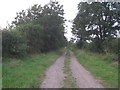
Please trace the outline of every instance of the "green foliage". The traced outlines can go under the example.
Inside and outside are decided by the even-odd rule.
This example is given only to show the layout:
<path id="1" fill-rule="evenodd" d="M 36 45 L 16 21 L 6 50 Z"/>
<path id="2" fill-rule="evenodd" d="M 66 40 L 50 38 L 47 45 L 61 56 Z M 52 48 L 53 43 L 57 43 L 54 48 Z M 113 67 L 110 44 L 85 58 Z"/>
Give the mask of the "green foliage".
<path id="1" fill-rule="evenodd" d="M 32 53 L 41 52 L 42 50 L 43 45 L 44 43 L 42 38 L 43 32 L 43 27 L 41 25 L 37 24 L 29 23 L 25 23 L 27 24 L 21 25 L 18 27 L 17 27 L 19 31 L 23 33 L 25 36 L 27 44 L 28 47 L 29 45 L 28 52 Z"/>
<path id="2" fill-rule="evenodd" d="M 61 5 L 57 2 L 55 2 L 51 1 L 49 4 L 42 7 L 40 6 L 42 5 L 35 5 L 33 6 L 29 9 L 25 11 L 26 10 L 22 10 L 22 12 L 17 13 L 17 18 L 16 16 L 15 21 L 12 22 L 12 26 L 13 28 L 14 26 L 20 29 L 18 30 L 26 34 L 27 44 L 29 47 L 29 52 L 46 52 L 54 50 L 59 49 L 59 48 L 64 46 L 66 42 L 66 39 L 64 35 L 64 22 L 65 20 L 63 16 L 64 14 L 63 5 Z"/>
<path id="3" fill-rule="evenodd" d="M 66 39 L 64 35 L 64 24 L 65 20 L 63 16 L 64 14 L 63 5 L 61 5 L 57 2 L 50 1 L 50 3 L 42 7 L 40 7 L 42 6 L 37 4 L 26 10 L 22 10 L 21 12 L 17 13 L 17 15 L 12 23 L 12 24 L 8 30 L 4 31 L 3 32 L 3 51 L 4 55 L 7 54 L 11 55 L 20 56 L 25 55 L 25 51 L 28 47 L 27 52 L 32 53 L 41 53 L 50 51 L 59 49 L 65 45 L 67 40 Z"/>
<path id="4" fill-rule="evenodd" d="M 118 44 L 119 46 L 118 41 L 119 37 L 118 39 L 109 39 L 111 40 L 108 39 L 104 41 L 104 46 L 103 44 L 105 52 L 108 53 L 114 53 L 118 54 Z"/>
<path id="5" fill-rule="evenodd" d="M 88 51 L 75 49 L 74 51 L 76 56 L 78 60 L 87 70 L 91 71 L 91 72 L 96 78 L 100 80 L 100 82 L 105 86 L 103 87 L 110 88 L 117 88 L 118 86 L 118 66 L 116 63 L 113 67 L 113 65 L 114 60 L 112 59 L 116 57 L 116 55 L 112 54 L 113 55 L 109 54 L 108 55 L 100 54 L 92 53 Z"/>
<path id="6" fill-rule="evenodd" d="M 75 78 L 73 78 L 70 67 L 70 53 L 68 49 L 66 49 L 66 58 L 64 62 L 64 70 L 63 68 L 65 75 L 66 75 L 64 80 L 64 84 L 63 88 L 78 88 L 78 87 L 75 82 Z"/>
<path id="7" fill-rule="evenodd" d="M 83 48 L 85 42 L 84 42 L 81 40 L 76 43 L 76 44 L 79 49 Z"/>
<path id="8" fill-rule="evenodd" d="M 19 59 L 13 58 L 15 59 L 11 58 L 4 58 L 2 64 L 2 70 L 3 68 L 2 76 L 3 74 L 2 81 L 2 87 L 5 88 L 39 88 L 39 86 L 42 82 L 44 78 L 46 69 L 52 64 L 53 64 L 56 59 L 59 56 L 64 52 L 62 51 L 57 51 L 53 52 L 45 54 L 42 54 L 38 55 L 40 54 L 29 55 L 26 57 Z"/>
<path id="9" fill-rule="evenodd" d="M 84 44 L 82 48 L 86 49 L 86 50 L 89 50 L 93 52 L 98 52 L 98 51 L 102 53 L 103 51 L 105 54 L 108 54 L 108 53 L 114 53 L 114 54 L 118 54 L 119 52 L 118 50 L 120 49 L 118 47 L 119 44 L 118 43 L 119 38 L 117 39 L 116 38 L 107 39 L 103 43 L 101 48 L 104 50 L 101 52 L 101 50 L 99 51 L 100 47 L 99 45 L 96 45 L 98 41 L 95 42 L 95 41 L 91 42 L 88 43 L 86 42 Z M 97 46 L 99 46 L 98 48 Z"/>
<path id="10" fill-rule="evenodd" d="M 104 46 L 105 48 L 104 44 L 106 43 L 106 44 L 106 48 L 108 44 L 106 42 L 108 42 L 105 40 L 110 40 L 112 38 L 116 38 L 117 34 L 117 30 L 118 32 L 120 27 L 118 23 L 120 22 L 119 20 L 120 16 L 120 11 L 119 7 L 117 7 L 120 3 L 118 2 L 95 2 L 89 3 L 89 4 L 85 2 L 82 2 L 78 4 L 78 10 L 79 10 L 77 15 L 74 20 L 73 25 L 72 33 L 77 37 L 78 41 L 78 45 L 80 48 L 84 46 L 83 43 L 87 41 L 88 40 L 92 41 L 93 47 L 95 47 L 95 51 L 100 52 L 104 52 Z"/>
<path id="11" fill-rule="evenodd" d="M 92 42 L 87 43 L 89 42 L 85 42 L 82 48 L 83 48 L 87 50 L 91 50 L 89 51 L 95 52 L 102 53 L 103 51 L 99 49 L 103 47 L 100 47 L 99 43 L 97 42 L 99 41 L 94 41 Z"/>
<path id="12" fill-rule="evenodd" d="M 3 30 L 2 33 L 2 46 L 3 56 L 7 55 L 10 56 L 14 56 L 21 57 L 25 55 L 26 55 L 27 46 L 25 42 L 23 37 L 22 36 L 19 31 L 15 30 L 7 31 L 9 30 Z"/>

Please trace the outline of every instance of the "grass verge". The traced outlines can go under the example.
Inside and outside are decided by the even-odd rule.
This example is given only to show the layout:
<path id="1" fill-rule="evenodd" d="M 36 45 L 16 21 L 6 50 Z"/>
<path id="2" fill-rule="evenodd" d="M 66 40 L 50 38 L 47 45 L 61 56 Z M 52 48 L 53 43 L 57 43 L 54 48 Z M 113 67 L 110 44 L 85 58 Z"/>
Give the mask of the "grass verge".
<path id="1" fill-rule="evenodd" d="M 108 55 L 98 54 L 82 50 L 76 50 L 78 49 L 74 50 L 74 52 L 78 60 L 87 70 L 91 71 L 92 74 L 99 80 L 100 80 L 100 82 L 105 86 L 103 87 L 110 88 L 117 88 L 118 86 L 118 67 L 115 63 L 113 66 L 113 63 L 111 59 L 115 56 L 113 55 Z"/>
<path id="2" fill-rule="evenodd" d="M 55 51 L 57 52 L 52 52 L 45 54 L 30 55 L 24 58 L 20 59 L 15 59 L 7 58 L 3 59 L 2 68 L 3 74 L 2 72 L 3 76 L 3 80 L 2 82 L 3 84 L 3 88 L 38 88 L 40 84 L 43 80 L 44 76 L 44 74 L 46 70 L 50 65 L 54 63 L 54 62 L 58 57 L 59 56 L 61 55 L 63 51 Z"/>
<path id="3" fill-rule="evenodd" d="M 75 82 L 75 80 L 72 76 L 72 73 L 70 67 L 70 55 L 69 51 L 67 51 L 66 58 L 64 63 L 65 67 L 64 65 L 64 71 L 65 75 L 64 84 L 63 88 L 77 88 L 77 86 Z"/>

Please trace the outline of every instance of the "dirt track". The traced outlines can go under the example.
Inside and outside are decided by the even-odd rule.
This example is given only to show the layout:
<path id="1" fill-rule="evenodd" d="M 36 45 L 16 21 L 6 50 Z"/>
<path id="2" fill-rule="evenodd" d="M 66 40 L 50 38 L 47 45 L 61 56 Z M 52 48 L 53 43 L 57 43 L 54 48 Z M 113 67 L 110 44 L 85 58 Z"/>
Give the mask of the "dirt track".
<path id="1" fill-rule="evenodd" d="M 62 88 L 63 86 L 64 75 L 63 70 L 64 64 L 65 54 L 63 55 L 57 59 L 55 63 L 46 71 L 46 75 L 45 79 L 41 85 L 40 84 L 40 88 Z"/>
<path id="2" fill-rule="evenodd" d="M 97 80 L 93 77 L 89 71 L 88 71 L 81 65 L 79 63 L 76 59 L 73 53 L 71 51 L 70 53 L 70 68 L 72 72 L 72 76 L 74 77 L 76 82 L 75 82 L 79 88 L 105 88 L 97 81 L 99 80 Z M 64 79 L 65 76 L 63 72 L 64 62 L 65 58 L 65 54 L 63 55 L 57 59 L 55 63 L 49 68 L 48 69 L 46 72 L 46 76 L 44 81 L 43 82 L 40 86 L 40 88 L 62 88 L 64 85 L 63 86 L 64 82 L 63 83 Z"/>
<path id="3" fill-rule="evenodd" d="M 70 52 L 71 56 L 71 60 L 70 58 L 71 63 L 70 67 L 71 67 L 73 77 L 76 79 L 76 83 L 78 87 L 79 85 L 79 88 L 105 88 L 97 81 L 99 80 L 97 80 L 92 76 L 90 72 L 86 70 L 83 66 L 79 64 L 74 55 L 72 52 Z"/>

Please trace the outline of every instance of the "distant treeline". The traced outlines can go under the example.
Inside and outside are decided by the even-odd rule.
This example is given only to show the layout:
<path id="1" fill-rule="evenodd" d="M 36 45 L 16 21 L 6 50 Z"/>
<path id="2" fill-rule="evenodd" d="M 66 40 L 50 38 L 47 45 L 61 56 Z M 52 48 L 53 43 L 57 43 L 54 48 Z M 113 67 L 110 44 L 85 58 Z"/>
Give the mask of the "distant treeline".
<path id="1" fill-rule="evenodd" d="M 42 7 L 41 5 L 37 5 L 37 4 L 26 10 L 22 10 L 21 12 L 17 13 L 17 15 L 15 18 L 15 19 L 9 27 L 8 29 L 3 29 L 2 32 L 2 48 L 3 56 L 13 56 L 20 57 L 25 55 L 28 53 L 42 53 L 47 52 L 58 49 L 62 47 L 66 44 L 67 41 L 64 35 L 65 32 L 64 29 L 65 20 L 63 16 L 64 14 L 63 5 L 61 5 L 57 2 L 55 2 L 51 1 L 50 3 Z"/>
<path id="2" fill-rule="evenodd" d="M 51 1 L 50 3 L 42 7 L 41 5 L 37 5 L 37 4 L 26 10 L 22 10 L 21 12 L 17 13 L 17 15 L 12 23 L 9 27 L 10 28 L 2 30 L 2 46 L 3 56 L 7 55 L 8 56 L 23 56 L 27 54 L 28 53 L 42 53 L 47 52 L 58 49 L 66 45 L 67 41 L 64 35 L 65 31 L 64 27 L 65 25 L 65 20 L 63 15 L 64 15 L 63 5 L 60 5 L 56 0 L 55 2 Z M 72 38 L 70 42 L 74 42 L 74 40 L 76 39 L 76 44 L 78 48 L 82 48 L 87 49 L 91 51 L 102 53 L 114 53 L 118 54 L 119 52 L 119 39 L 116 34 L 120 32 L 120 2 L 93 2 L 89 3 L 85 2 L 80 2 L 78 5 L 78 12 L 73 22 L 72 32 L 75 37 L 75 39 L 74 38 Z"/>
<path id="3" fill-rule="evenodd" d="M 94 2 L 90 3 L 84 2 L 80 2 L 78 5 L 78 12 L 73 22 L 73 25 L 72 32 L 75 36 L 77 39 L 77 47 L 80 48 L 84 48 L 93 51 L 101 53 L 117 53 L 117 55 L 120 51 L 119 50 L 120 43 L 119 45 L 118 40 L 120 40 L 120 38 L 117 37 L 117 33 L 119 33 L 120 35 L 120 2 Z M 74 37 L 71 41 L 72 42 L 74 41 Z"/>

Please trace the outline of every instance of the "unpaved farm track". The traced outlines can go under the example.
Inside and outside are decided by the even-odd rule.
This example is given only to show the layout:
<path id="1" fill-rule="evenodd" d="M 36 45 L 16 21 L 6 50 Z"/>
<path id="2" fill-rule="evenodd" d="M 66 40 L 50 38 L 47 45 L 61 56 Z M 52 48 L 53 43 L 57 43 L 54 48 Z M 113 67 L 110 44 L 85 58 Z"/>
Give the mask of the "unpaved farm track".
<path id="1" fill-rule="evenodd" d="M 51 66 L 50 65 L 50 69 L 49 67 L 47 71 L 46 70 L 46 75 L 45 79 L 41 85 L 40 84 L 40 88 L 62 88 L 63 86 L 64 75 L 63 70 L 64 64 L 65 54 L 63 55 L 57 59 L 55 63 Z"/>
<path id="2" fill-rule="evenodd" d="M 105 88 L 97 81 L 99 80 L 97 80 L 91 75 L 89 71 L 86 70 L 83 66 L 79 64 L 74 55 L 73 52 L 70 52 L 71 58 L 70 60 L 71 64 L 70 65 L 73 77 L 75 78 L 77 86 L 79 86 L 79 88 Z"/>
<path id="3" fill-rule="evenodd" d="M 75 81 L 76 85 L 80 88 L 104 88 L 99 82 L 99 81 L 94 78 L 89 71 L 88 71 L 81 65 L 80 64 L 76 59 L 73 53 L 74 52 L 70 52 L 70 67 L 72 74 L 72 75 L 75 79 L 76 83 Z M 64 83 L 64 79 L 65 75 L 63 71 L 64 66 L 64 62 L 66 54 L 65 52 L 61 57 L 58 58 L 54 64 L 47 69 L 45 78 L 43 82 L 40 86 L 40 88 L 61 88 L 65 85 L 63 85 Z"/>

